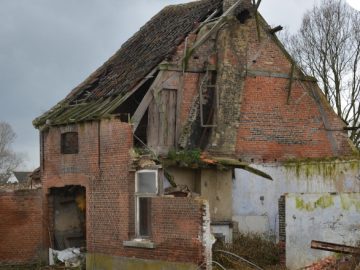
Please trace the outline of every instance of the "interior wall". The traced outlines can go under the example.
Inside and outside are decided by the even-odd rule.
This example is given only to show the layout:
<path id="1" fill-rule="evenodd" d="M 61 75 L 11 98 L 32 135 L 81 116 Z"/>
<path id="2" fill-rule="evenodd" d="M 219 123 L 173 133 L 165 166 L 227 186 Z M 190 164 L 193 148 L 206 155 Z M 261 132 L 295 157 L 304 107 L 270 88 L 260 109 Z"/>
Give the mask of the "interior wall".
<path id="1" fill-rule="evenodd" d="M 211 221 L 213 222 L 218 221 L 231 221 L 232 217 L 232 191 L 233 187 L 232 176 L 232 170 L 221 171 L 214 169 L 201 169 L 201 185 L 200 190 L 201 196 L 209 201 Z"/>
<path id="2" fill-rule="evenodd" d="M 55 211 L 52 214 L 54 220 L 53 222 L 54 226 L 53 230 L 54 234 L 54 248 L 58 250 L 75 247 L 86 247 L 86 207 L 85 188 L 78 186 L 68 186 L 63 188 L 57 188 L 51 189 L 52 203 L 51 211 Z"/>
<path id="3" fill-rule="evenodd" d="M 174 178 L 175 183 L 178 185 L 183 185 L 187 186 L 190 190 L 194 192 L 199 193 L 196 183 L 199 179 L 197 179 L 198 174 L 197 170 L 182 168 L 174 167 L 170 167 L 166 169 Z"/>
<path id="4" fill-rule="evenodd" d="M 269 236 L 274 236 L 278 237 L 278 201 L 281 196 L 287 193 L 313 193 L 336 192 L 340 193 L 347 192 L 360 192 L 360 187 L 359 183 L 360 175 L 360 160 L 352 161 L 327 161 L 291 162 L 284 164 L 252 164 L 252 166 L 270 175 L 274 179 L 272 181 L 239 169 L 235 169 L 235 176 L 233 194 L 233 221 L 237 222 L 239 230 L 245 232 L 250 232 L 263 233 Z"/>

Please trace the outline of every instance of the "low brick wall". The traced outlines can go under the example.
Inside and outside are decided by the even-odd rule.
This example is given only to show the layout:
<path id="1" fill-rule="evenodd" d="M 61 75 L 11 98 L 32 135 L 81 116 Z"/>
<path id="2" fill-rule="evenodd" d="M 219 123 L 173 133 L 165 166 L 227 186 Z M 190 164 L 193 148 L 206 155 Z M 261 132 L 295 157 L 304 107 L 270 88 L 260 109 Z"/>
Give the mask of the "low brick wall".
<path id="1" fill-rule="evenodd" d="M 40 259 L 42 243 L 42 207 L 41 190 L 18 190 L 14 191 L 0 191 L 0 265 L 9 264 L 20 264 L 36 262 Z"/>

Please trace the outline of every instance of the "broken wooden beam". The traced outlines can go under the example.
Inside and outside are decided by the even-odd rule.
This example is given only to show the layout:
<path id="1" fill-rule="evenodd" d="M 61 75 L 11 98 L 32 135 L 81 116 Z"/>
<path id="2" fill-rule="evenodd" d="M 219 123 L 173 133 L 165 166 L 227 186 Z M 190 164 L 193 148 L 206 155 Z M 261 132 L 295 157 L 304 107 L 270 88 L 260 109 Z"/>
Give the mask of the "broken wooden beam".
<path id="1" fill-rule="evenodd" d="M 215 33 L 223 26 L 227 16 L 231 14 L 240 4 L 242 1 L 243 0 L 239 0 L 225 12 L 223 14 L 210 30 L 199 39 L 191 48 L 189 52 L 191 54 L 200 46 L 210 37 Z"/>
<path id="2" fill-rule="evenodd" d="M 206 18 L 206 20 L 201 23 L 200 24 L 193 32 L 196 33 L 206 24 L 214 18 L 219 12 L 219 11 L 217 8 L 210 16 Z"/>
<path id="3" fill-rule="evenodd" d="M 133 123 L 133 132 L 135 133 L 136 130 L 141 120 L 149 106 L 154 97 L 155 92 L 155 88 L 159 85 L 160 79 L 162 79 L 163 73 L 163 71 L 160 71 L 157 76 L 140 103 L 136 110 L 131 119 L 131 123 Z"/>
<path id="4" fill-rule="evenodd" d="M 343 129 L 347 131 L 354 131 L 355 129 L 355 131 L 359 129 L 360 129 L 360 126 L 357 126 L 353 127 L 344 127 Z"/>
<path id="5" fill-rule="evenodd" d="M 124 95 L 120 95 L 115 98 L 114 99 L 106 110 L 102 112 L 104 114 L 102 115 L 110 114 L 115 110 L 124 102 L 131 96 L 142 86 L 150 79 L 154 77 L 155 74 L 158 70 L 158 66 L 157 66 L 141 80 L 129 91 Z"/>
<path id="6" fill-rule="evenodd" d="M 277 26 L 273 28 L 272 27 L 269 31 L 270 34 L 275 34 L 275 33 L 280 31 L 284 29 L 283 28 L 280 24 L 279 26 Z"/>
<path id="7" fill-rule="evenodd" d="M 290 100 L 290 99 L 292 88 L 293 83 L 294 79 L 295 63 L 293 62 L 291 67 L 290 78 L 289 87 L 287 99 L 287 104 L 289 104 Z"/>
<path id="8" fill-rule="evenodd" d="M 360 249 L 359 247 L 355 247 L 338 244 L 313 240 L 311 243 L 311 248 L 321 250 L 333 252 L 347 254 L 351 254 L 360 255 Z"/>

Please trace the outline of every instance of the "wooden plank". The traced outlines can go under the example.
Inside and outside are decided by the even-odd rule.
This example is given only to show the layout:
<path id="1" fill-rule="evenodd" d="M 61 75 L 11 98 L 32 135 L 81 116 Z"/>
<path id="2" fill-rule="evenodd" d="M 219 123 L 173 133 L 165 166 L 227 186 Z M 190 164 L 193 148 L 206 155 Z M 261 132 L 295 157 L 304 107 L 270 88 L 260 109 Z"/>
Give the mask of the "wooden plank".
<path id="1" fill-rule="evenodd" d="M 160 104 L 158 104 L 159 108 L 159 146 L 163 146 L 165 145 L 167 129 L 167 116 L 166 105 L 168 98 L 168 91 L 162 91 L 160 94 Z"/>
<path id="2" fill-rule="evenodd" d="M 360 248 L 356 247 L 349 246 L 338 244 L 327 242 L 317 241 L 313 240 L 311 243 L 311 248 L 314 249 L 322 250 L 340 253 L 347 254 L 353 254 L 360 255 Z"/>
<path id="3" fill-rule="evenodd" d="M 289 104 L 292 88 L 293 83 L 294 79 L 295 63 L 293 62 L 291 67 L 290 78 L 289 87 L 287 99 L 287 104 Z"/>
<path id="4" fill-rule="evenodd" d="M 151 72 L 147 74 L 144 78 L 129 91 L 123 96 L 120 95 L 114 99 L 108 109 L 103 112 L 102 111 L 103 115 L 111 113 L 115 110 L 132 95 L 146 82 L 151 78 L 153 78 L 153 75 L 158 71 L 158 67 L 155 67 Z"/>
<path id="5" fill-rule="evenodd" d="M 133 132 L 135 132 L 141 120 L 149 106 L 153 98 L 157 93 L 156 94 L 156 89 L 159 85 L 163 75 L 163 71 L 160 71 L 159 73 L 145 95 L 131 119 L 131 121 L 133 124 Z"/>
<path id="6" fill-rule="evenodd" d="M 159 113 L 157 105 L 155 101 L 155 99 L 153 99 L 149 107 L 148 116 L 148 121 L 147 138 L 148 146 L 154 150 L 153 148 L 159 144 Z"/>
<path id="7" fill-rule="evenodd" d="M 258 70 L 254 70 L 248 69 L 244 75 L 245 76 L 252 77 L 270 77 L 277 78 L 290 79 L 291 77 L 291 73 L 290 75 L 286 73 L 271 72 Z M 317 80 L 315 78 L 307 76 L 303 76 L 297 77 L 298 76 L 293 76 L 293 80 L 306 81 L 317 82 Z"/>
<path id="8" fill-rule="evenodd" d="M 211 29 L 205 34 L 192 46 L 190 50 L 190 54 L 200 46 L 217 31 L 223 26 L 227 16 L 230 14 L 241 4 L 242 0 L 239 0 L 225 12 L 223 14 Z"/>
<path id="9" fill-rule="evenodd" d="M 196 33 L 206 24 L 216 16 L 219 11 L 217 8 L 211 15 L 196 28 L 193 32 Z"/>
<path id="10" fill-rule="evenodd" d="M 144 115 L 150 104 L 153 99 L 153 94 L 152 89 L 149 89 L 142 100 L 131 119 L 131 123 L 133 124 L 133 132 L 135 132 L 139 125 L 141 120 Z"/>
<path id="11" fill-rule="evenodd" d="M 166 145 L 170 148 L 175 146 L 176 124 L 176 105 L 177 99 L 176 90 L 166 90 L 169 92 L 168 111 L 168 136 L 167 140 Z"/>

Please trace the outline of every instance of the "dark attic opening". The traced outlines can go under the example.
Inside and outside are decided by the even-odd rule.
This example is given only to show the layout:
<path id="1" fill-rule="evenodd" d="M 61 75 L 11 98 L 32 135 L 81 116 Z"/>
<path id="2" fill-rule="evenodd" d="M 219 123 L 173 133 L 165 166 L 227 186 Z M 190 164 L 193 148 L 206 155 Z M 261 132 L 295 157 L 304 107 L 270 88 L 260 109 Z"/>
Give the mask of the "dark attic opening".
<path id="1" fill-rule="evenodd" d="M 239 12 L 237 12 L 236 17 L 241 24 L 244 24 L 250 17 L 251 19 L 251 17 L 250 13 L 248 9 L 245 9 Z"/>
<path id="2" fill-rule="evenodd" d="M 86 248 L 86 192 L 85 187 L 74 185 L 58 188 L 50 188 L 49 202 L 50 240 L 50 246 L 56 250 L 63 250 L 69 248 Z"/>
<path id="3" fill-rule="evenodd" d="M 155 74 L 152 78 L 147 80 L 141 87 L 121 104 L 114 112 L 114 114 L 120 115 L 127 114 L 131 117 L 132 117 L 146 94 L 153 82 L 157 74 Z"/>
<path id="4" fill-rule="evenodd" d="M 146 94 L 151 91 L 151 87 L 157 75 L 157 72 L 150 78 L 148 78 L 146 82 L 144 82 L 142 86 L 119 106 L 114 112 L 114 114 L 118 115 L 121 121 L 125 122 L 129 122 L 133 117 L 136 113 L 138 117 L 137 113 L 142 104 L 141 104 L 144 99 Z M 142 113 L 140 118 L 139 116 L 139 123 L 136 124 L 136 128 L 134 132 L 134 147 L 142 147 L 146 146 L 147 142 L 148 115 L 148 111 L 147 109 L 143 115 Z"/>

